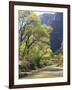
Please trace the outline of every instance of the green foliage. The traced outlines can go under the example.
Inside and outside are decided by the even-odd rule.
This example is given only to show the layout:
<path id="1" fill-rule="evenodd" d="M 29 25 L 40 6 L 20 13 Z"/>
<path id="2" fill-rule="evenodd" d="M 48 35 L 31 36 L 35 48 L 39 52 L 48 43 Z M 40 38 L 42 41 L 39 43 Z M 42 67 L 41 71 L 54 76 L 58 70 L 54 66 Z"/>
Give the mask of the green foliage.
<path id="1" fill-rule="evenodd" d="M 53 30 L 53 28 L 52 27 L 41 23 L 39 16 L 37 16 L 34 12 L 30 11 L 19 10 L 18 14 L 19 16 L 18 20 L 19 22 L 18 21 L 19 27 L 19 67 L 21 71 L 26 71 L 35 70 L 35 69 L 43 67 L 49 65 L 53 64 L 52 60 L 53 58 L 57 59 L 55 58 L 59 59 L 57 58 L 61 59 L 60 57 L 63 55 L 57 52 L 56 57 L 55 56 L 52 51 L 50 45 L 50 34 Z"/>

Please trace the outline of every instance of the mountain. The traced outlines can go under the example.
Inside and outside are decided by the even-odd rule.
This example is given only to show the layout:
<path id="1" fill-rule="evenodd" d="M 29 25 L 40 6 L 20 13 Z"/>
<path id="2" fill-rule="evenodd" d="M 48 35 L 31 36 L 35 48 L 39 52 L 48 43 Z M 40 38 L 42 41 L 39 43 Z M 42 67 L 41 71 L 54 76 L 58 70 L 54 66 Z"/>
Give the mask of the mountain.
<path id="1" fill-rule="evenodd" d="M 61 44 L 63 40 L 63 13 L 57 13 L 57 12 L 53 14 L 47 13 L 43 13 L 45 14 L 40 15 L 41 23 L 44 24 L 51 25 L 53 28 L 54 29 L 52 33 L 51 34 L 51 38 L 50 36 L 51 42 L 51 47 L 53 52 L 57 51 L 61 46 Z"/>

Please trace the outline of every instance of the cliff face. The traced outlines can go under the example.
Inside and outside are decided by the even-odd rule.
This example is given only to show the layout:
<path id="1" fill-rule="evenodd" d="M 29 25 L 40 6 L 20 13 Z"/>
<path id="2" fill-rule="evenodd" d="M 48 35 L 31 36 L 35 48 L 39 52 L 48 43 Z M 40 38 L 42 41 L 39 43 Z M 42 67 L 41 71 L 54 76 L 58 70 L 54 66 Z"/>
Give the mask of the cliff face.
<path id="1" fill-rule="evenodd" d="M 61 46 L 61 44 L 63 40 L 63 13 L 59 13 L 51 14 L 46 13 L 41 15 L 40 16 L 41 22 L 44 24 L 51 25 L 53 28 L 54 29 L 52 33 L 51 34 L 51 38 L 50 36 L 51 42 L 51 47 L 53 51 L 54 52 L 58 50 Z"/>

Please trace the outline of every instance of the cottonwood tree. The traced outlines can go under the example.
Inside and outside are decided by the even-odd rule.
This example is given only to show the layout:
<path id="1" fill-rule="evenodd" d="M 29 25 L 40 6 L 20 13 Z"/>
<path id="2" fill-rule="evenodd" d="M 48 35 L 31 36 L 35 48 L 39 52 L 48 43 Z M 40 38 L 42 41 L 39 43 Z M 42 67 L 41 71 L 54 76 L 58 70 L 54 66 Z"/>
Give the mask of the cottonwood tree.
<path id="1" fill-rule="evenodd" d="M 41 58 L 46 54 L 50 57 L 50 56 L 52 52 L 51 53 L 50 40 L 50 33 L 52 32 L 53 28 L 51 26 L 47 26 L 47 25 L 41 23 L 39 16 L 34 13 L 35 12 L 29 11 L 19 10 L 18 16 L 19 15 L 18 21 L 19 23 L 18 22 L 19 26 L 19 58 L 21 62 L 22 60 L 22 64 L 24 62 L 25 64 L 28 63 L 28 66 L 27 67 L 32 65 L 29 65 L 33 63 L 36 67 L 37 65 L 39 66 Z"/>

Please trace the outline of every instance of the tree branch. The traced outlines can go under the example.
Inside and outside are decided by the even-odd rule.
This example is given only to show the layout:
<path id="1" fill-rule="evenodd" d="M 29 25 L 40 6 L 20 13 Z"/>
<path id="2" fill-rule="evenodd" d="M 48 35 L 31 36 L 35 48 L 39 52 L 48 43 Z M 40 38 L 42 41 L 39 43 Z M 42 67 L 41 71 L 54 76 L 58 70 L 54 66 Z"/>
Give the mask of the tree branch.
<path id="1" fill-rule="evenodd" d="M 29 49 L 33 43 L 35 43 L 36 40 L 33 40 L 29 45 Z"/>

